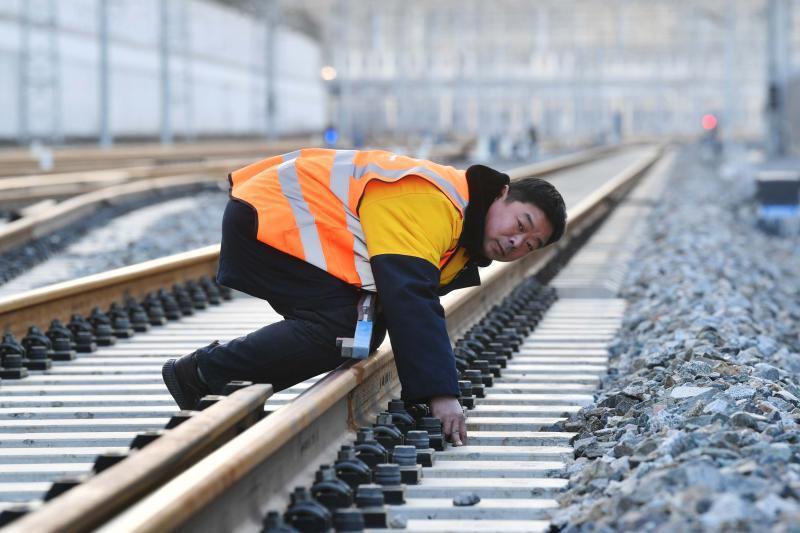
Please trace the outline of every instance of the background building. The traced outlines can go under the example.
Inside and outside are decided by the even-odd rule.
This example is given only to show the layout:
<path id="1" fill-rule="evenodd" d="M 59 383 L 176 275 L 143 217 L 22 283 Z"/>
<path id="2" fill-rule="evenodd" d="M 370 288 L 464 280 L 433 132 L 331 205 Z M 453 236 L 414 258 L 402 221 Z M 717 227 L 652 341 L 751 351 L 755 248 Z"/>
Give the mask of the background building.
<path id="1" fill-rule="evenodd" d="M 770 82 L 778 80 L 782 109 L 791 104 L 790 79 L 800 66 L 800 0 L 436 0 L 0 0 L 0 141 L 13 142 L 147 138 L 166 140 L 215 136 L 252 136 L 318 132 L 331 123 L 356 143 L 382 138 L 426 137 L 433 140 L 454 134 L 484 138 L 524 138 L 534 128 L 538 139 L 569 139 L 574 142 L 618 140 L 622 136 L 695 135 L 706 112 L 717 115 L 723 136 L 763 138 L 769 120 L 787 121 L 782 129 L 797 138 L 791 114 L 771 113 Z"/>
<path id="2" fill-rule="evenodd" d="M 767 2 L 758 0 L 713 0 L 676 2 L 672 0 L 622 0 L 603 2 L 592 0 L 502 0 L 488 3 L 477 0 L 409 1 L 395 2 L 333 0 L 327 2 L 329 26 L 326 34 L 326 60 L 336 69 L 341 122 L 346 126 L 380 131 L 497 133 L 521 133 L 534 124 L 542 136 L 607 136 L 619 127 L 625 135 L 696 134 L 703 113 L 717 113 L 724 130 L 733 135 L 750 136 L 763 134 L 767 65 Z M 785 22 L 796 28 L 797 10 L 789 11 L 796 18 Z M 359 31 L 336 31 L 356 27 Z"/>
<path id="3" fill-rule="evenodd" d="M 0 0 L 0 141 L 25 143 L 35 140 L 58 143 L 64 141 L 106 139 L 189 139 L 213 136 L 250 136 L 314 132 L 323 127 L 325 99 L 320 76 L 320 45 L 309 37 L 220 3 L 200 0 Z"/>

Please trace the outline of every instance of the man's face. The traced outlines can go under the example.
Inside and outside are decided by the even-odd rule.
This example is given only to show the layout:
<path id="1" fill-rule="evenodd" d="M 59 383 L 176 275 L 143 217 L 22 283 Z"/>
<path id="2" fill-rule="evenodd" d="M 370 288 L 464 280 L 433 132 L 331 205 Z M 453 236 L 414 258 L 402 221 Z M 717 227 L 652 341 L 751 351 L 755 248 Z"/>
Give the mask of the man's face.
<path id="1" fill-rule="evenodd" d="M 510 262 L 521 258 L 530 252 L 543 247 L 548 241 L 553 231 L 552 226 L 541 209 L 532 204 L 518 201 L 506 202 L 509 186 L 505 186 L 502 193 L 491 205 L 487 213 L 484 235 L 483 252 L 486 258 L 503 262 Z"/>

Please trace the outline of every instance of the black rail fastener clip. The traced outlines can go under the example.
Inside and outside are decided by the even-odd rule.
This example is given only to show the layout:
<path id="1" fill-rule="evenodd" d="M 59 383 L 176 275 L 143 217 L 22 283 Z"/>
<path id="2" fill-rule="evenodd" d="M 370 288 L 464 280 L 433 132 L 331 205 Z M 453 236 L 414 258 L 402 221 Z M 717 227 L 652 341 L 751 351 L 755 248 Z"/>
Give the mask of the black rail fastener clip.
<path id="1" fill-rule="evenodd" d="M 187 410 L 180 410 L 171 416 L 169 420 L 165 425 L 165 429 L 172 429 L 178 426 L 184 422 L 188 420 L 197 414 L 197 411 Z"/>
<path id="2" fill-rule="evenodd" d="M 169 320 L 178 320 L 183 316 L 183 312 L 174 295 L 166 290 L 164 289 L 159 289 L 157 293 L 157 298 L 159 299 L 164 312 L 165 317 Z"/>
<path id="3" fill-rule="evenodd" d="M 356 492 L 356 504 L 363 514 L 365 528 L 374 528 L 387 529 L 387 510 L 385 505 L 384 494 L 382 486 L 375 484 L 364 484 L 359 486 Z"/>
<path id="4" fill-rule="evenodd" d="M 485 387 L 493 387 L 493 375 L 490 368 L 489 361 L 480 359 L 473 361 L 472 368 L 480 371 L 481 375 L 482 381 Z"/>
<path id="5" fill-rule="evenodd" d="M 269 511 L 263 520 L 261 533 L 300 533 L 298 530 L 286 524 L 283 519 L 280 513 L 276 511 Z"/>
<path id="6" fill-rule="evenodd" d="M 417 463 L 417 451 L 415 446 L 411 445 L 397 445 L 393 450 L 391 456 L 392 462 L 398 464 L 400 469 L 401 483 L 415 485 L 422 480 L 422 466 Z"/>
<path id="7" fill-rule="evenodd" d="M 473 409 L 475 405 L 475 399 L 472 393 L 472 382 L 465 380 L 461 380 L 458 382 L 460 394 L 458 400 L 463 407 L 467 409 Z"/>
<path id="8" fill-rule="evenodd" d="M 23 338 L 21 343 L 27 357 L 23 364 L 30 370 L 47 370 L 51 368 L 53 351 L 50 339 L 36 326 L 32 324 L 29 328 L 25 337 Z"/>
<path id="9" fill-rule="evenodd" d="M 311 488 L 312 497 L 331 511 L 341 508 L 350 507 L 354 501 L 353 489 L 344 481 L 338 478 L 336 472 L 335 468 L 330 465 L 322 465 L 315 474 L 315 482 Z"/>
<path id="10" fill-rule="evenodd" d="M 127 297 L 125 304 L 126 309 L 132 327 L 135 332 L 147 332 L 151 328 L 150 324 L 148 314 L 138 301 L 131 297 Z"/>
<path id="11" fill-rule="evenodd" d="M 506 368 L 507 366 L 508 357 L 497 352 L 492 350 L 484 350 L 481 354 L 480 359 L 488 361 L 491 366 L 496 366 L 499 368 Z"/>
<path id="12" fill-rule="evenodd" d="M 405 435 L 407 432 L 416 428 L 416 420 L 406 411 L 404 402 L 399 399 L 393 399 L 388 402 L 387 411 L 392 417 L 393 424 Z"/>
<path id="13" fill-rule="evenodd" d="M 422 417 L 430 416 L 430 410 L 428 405 L 424 403 L 405 402 L 404 404 L 406 412 L 418 422 Z"/>
<path id="14" fill-rule="evenodd" d="M 483 350 L 483 344 L 470 338 L 467 336 L 457 340 L 455 344 L 455 349 L 457 349 L 463 354 L 461 355 L 469 360 L 473 360 L 478 358 L 478 353 Z"/>
<path id="15" fill-rule="evenodd" d="M 92 326 L 96 342 L 98 346 L 110 346 L 116 344 L 117 338 L 114 334 L 111 324 L 111 318 L 105 313 L 97 305 L 91 310 L 88 321 Z"/>
<path id="16" fill-rule="evenodd" d="M 83 353 L 90 353 L 97 350 L 97 346 L 93 332 L 93 329 L 90 323 L 84 319 L 82 315 L 76 313 L 71 315 L 70 321 L 67 325 L 72 334 L 75 345 L 73 348 L 78 352 Z"/>
<path id="17" fill-rule="evenodd" d="M 373 427 L 373 432 L 375 436 L 375 440 L 379 442 L 388 451 L 393 450 L 396 445 L 402 445 L 404 442 L 402 431 L 394 425 L 392 415 L 386 411 L 377 415 L 376 422 Z"/>
<path id="18" fill-rule="evenodd" d="M 284 516 L 284 520 L 293 527 L 305 533 L 327 533 L 330 529 L 332 525 L 332 516 L 329 510 L 322 504 L 314 500 L 306 487 L 296 487 L 291 495 L 291 502 L 289 507 Z"/>
<path id="19" fill-rule="evenodd" d="M 129 451 L 106 451 L 96 457 L 92 470 L 95 473 L 99 473 L 129 457 Z"/>
<path id="20" fill-rule="evenodd" d="M 376 465 L 389 461 L 389 453 L 383 445 L 375 439 L 375 433 L 371 427 L 361 427 L 356 433 L 356 441 L 353 446 L 356 452 L 356 456 L 367 464 L 370 468 L 374 469 Z"/>
<path id="21" fill-rule="evenodd" d="M 131 325 L 127 311 L 122 308 L 117 302 L 112 302 L 110 305 L 107 313 L 111 321 L 111 325 L 115 336 L 118 338 L 129 338 L 134 335 L 134 331 Z"/>
<path id="22" fill-rule="evenodd" d="M 173 287 L 172 295 L 182 315 L 186 316 L 190 316 L 194 314 L 194 305 L 190 296 L 186 289 L 179 284 L 174 284 Z"/>
<path id="23" fill-rule="evenodd" d="M 454 351 L 454 355 L 456 367 L 457 372 L 462 372 L 468 368 L 469 368 L 469 361 L 465 358 L 459 353 Z"/>
<path id="24" fill-rule="evenodd" d="M 205 293 L 207 297 L 208 303 L 212 305 L 220 305 L 222 302 L 222 296 L 217 285 L 207 276 L 202 276 L 199 281 L 199 284 Z"/>
<path id="25" fill-rule="evenodd" d="M 28 371 L 24 365 L 25 361 L 25 348 L 19 343 L 11 332 L 7 330 L 4 334 L 0 343 L 0 378 L 5 379 L 21 379 L 27 377 Z"/>
<path id="26" fill-rule="evenodd" d="M 401 480 L 401 474 L 400 465 L 393 463 L 378 464 L 374 470 L 374 482 L 382 487 L 385 503 L 395 505 L 400 505 L 405 503 L 405 486 Z"/>
<path id="27" fill-rule="evenodd" d="M 372 482 L 372 472 L 369 466 L 363 461 L 357 457 L 355 449 L 351 446 L 343 445 L 337 455 L 337 459 L 333 466 L 338 478 L 345 482 L 354 490 L 361 484 L 368 484 Z"/>
<path id="28" fill-rule="evenodd" d="M 48 501 L 58 496 L 79 485 L 89 478 L 89 476 L 84 474 L 85 475 L 70 476 L 66 476 L 59 478 L 54 481 L 44 497 L 44 501 Z"/>
<path id="29" fill-rule="evenodd" d="M 141 305 L 147 314 L 147 318 L 150 325 L 155 326 L 161 326 L 166 324 L 168 320 L 165 313 L 161 299 L 153 293 L 149 292 L 142 301 Z"/>
<path id="30" fill-rule="evenodd" d="M 220 294 L 223 299 L 228 301 L 233 299 L 233 290 L 228 287 L 219 284 L 214 281 L 213 283 L 218 290 Z"/>
<path id="31" fill-rule="evenodd" d="M 433 417 L 423 417 L 418 422 L 418 427 L 420 430 L 424 430 L 428 432 L 431 447 L 438 451 L 444 451 L 444 441 L 442 425 L 440 419 Z"/>
<path id="32" fill-rule="evenodd" d="M 430 445 L 430 438 L 428 432 L 425 430 L 411 430 L 406 435 L 406 443 L 414 446 L 417 450 L 417 463 L 425 467 L 432 467 L 434 462 L 435 450 Z"/>
<path id="33" fill-rule="evenodd" d="M 261 533 L 301 533 L 300 531 L 285 523 L 281 514 L 276 511 L 269 511 L 262 522 L 262 526 Z"/>
<path id="34" fill-rule="evenodd" d="M 366 526 L 364 517 L 362 511 L 358 509 L 349 508 L 347 509 L 337 509 L 333 515 L 333 525 L 334 529 L 337 533 L 350 532 L 363 532 Z"/>
<path id="35" fill-rule="evenodd" d="M 494 364 L 490 362 L 489 361 L 488 369 L 492 376 L 497 377 L 501 377 L 502 373 L 502 367 L 498 364 Z"/>
<path id="36" fill-rule="evenodd" d="M 513 358 L 513 351 L 511 347 L 499 342 L 493 341 L 487 344 L 486 349 L 496 352 L 501 355 L 509 359 Z"/>
<path id="37" fill-rule="evenodd" d="M 160 437 L 165 433 L 165 430 L 146 430 L 138 433 L 134 438 L 130 445 L 130 449 L 141 449 L 143 448 Z"/>
<path id="38" fill-rule="evenodd" d="M 206 294 L 199 284 L 191 280 L 185 281 L 186 290 L 192 302 L 192 304 L 196 310 L 203 310 L 208 308 L 209 302 Z"/>
<path id="39" fill-rule="evenodd" d="M 357 432 L 357 439 L 354 447 L 356 452 L 356 456 L 370 467 L 374 469 L 376 465 L 388 462 L 388 453 L 384 446 L 375 440 L 373 429 L 369 427 L 362 427 Z"/>
<path id="40" fill-rule="evenodd" d="M 30 513 L 34 509 L 32 505 L 25 503 L 21 503 L 17 504 L 11 505 L 3 509 L 0 513 L 0 527 L 4 527 L 10 524 L 14 521 Z"/>
<path id="41" fill-rule="evenodd" d="M 517 351 L 521 345 L 522 341 L 519 335 L 518 336 L 515 332 L 505 331 L 495 337 L 494 342 L 497 342 L 504 346 L 509 348 L 513 351 Z"/>
<path id="42" fill-rule="evenodd" d="M 462 374 L 462 378 L 465 380 L 469 380 L 472 384 L 472 392 L 476 398 L 485 398 L 485 386 L 481 371 L 474 369 L 467 369 Z"/>
<path id="43" fill-rule="evenodd" d="M 74 360 L 77 354 L 73 348 L 73 339 L 71 331 L 57 319 L 52 320 L 49 328 L 46 334 L 51 341 L 53 349 L 53 355 L 50 357 L 54 360 L 63 361 Z"/>

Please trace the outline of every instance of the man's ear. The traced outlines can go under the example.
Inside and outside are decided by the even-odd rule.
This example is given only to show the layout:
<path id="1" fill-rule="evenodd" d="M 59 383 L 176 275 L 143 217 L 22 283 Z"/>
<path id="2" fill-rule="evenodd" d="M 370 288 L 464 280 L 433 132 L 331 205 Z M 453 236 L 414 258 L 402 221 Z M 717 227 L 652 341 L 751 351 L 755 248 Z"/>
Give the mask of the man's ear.
<path id="1" fill-rule="evenodd" d="M 503 185 L 496 199 L 506 200 L 505 199 L 507 196 L 510 186 L 508 185 Z"/>

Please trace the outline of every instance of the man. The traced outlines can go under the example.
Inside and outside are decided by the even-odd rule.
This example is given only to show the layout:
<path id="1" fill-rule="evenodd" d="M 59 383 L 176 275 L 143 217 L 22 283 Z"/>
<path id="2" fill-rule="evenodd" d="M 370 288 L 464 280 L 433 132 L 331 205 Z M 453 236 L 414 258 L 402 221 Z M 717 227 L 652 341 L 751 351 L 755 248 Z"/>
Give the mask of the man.
<path id="1" fill-rule="evenodd" d="M 168 389 L 182 409 L 192 409 L 203 394 L 219 393 L 228 381 L 241 380 L 269 383 L 278 391 L 338 366 L 342 361 L 335 342 L 338 337 L 352 337 L 357 319 L 356 304 L 362 291 L 378 292 L 379 309 L 371 345 L 377 347 L 388 329 L 405 400 L 429 402 L 432 415 L 441 419 L 446 437 L 457 446 L 467 441 L 463 412 L 458 402 L 458 377 L 439 296 L 451 290 L 479 284 L 478 266 L 487 266 L 492 260 L 513 261 L 558 240 L 564 232 L 566 214 L 563 199 L 552 185 L 534 177 L 510 183 L 507 175 L 477 164 L 464 171 L 383 151 L 305 149 L 255 163 L 230 174 L 231 197 L 223 217 L 218 283 L 265 300 L 286 319 L 224 344 L 215 343 L 165 364 L 162 373 Z"/>

